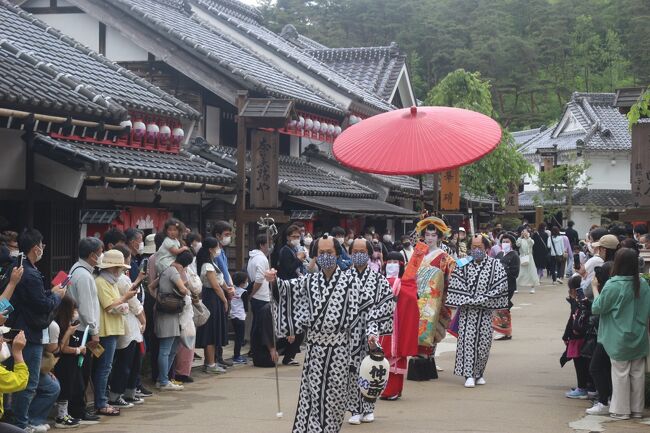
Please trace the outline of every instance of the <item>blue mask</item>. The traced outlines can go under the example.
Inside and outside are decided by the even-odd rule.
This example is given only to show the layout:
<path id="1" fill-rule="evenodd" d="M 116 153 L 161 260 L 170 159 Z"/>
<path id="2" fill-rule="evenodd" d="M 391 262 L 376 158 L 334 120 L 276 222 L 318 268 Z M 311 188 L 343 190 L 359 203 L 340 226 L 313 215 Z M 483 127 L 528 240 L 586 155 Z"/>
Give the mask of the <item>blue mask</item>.
<path id="1" fill-rule="evenodd" d="M 475 260 L 479 261 L 484 259 L 486 256 L 486 254 L 484 250 L 480 249 L 476 248 L 478 249 L 472 249 L 471 251 L 471 255 L 474 259 Z"/>
<path id="2" fill-rule="evenodd" d="M 357 252 L 352 254 L 351 258 L 353 265 L 358 266 L 364 266 L 368 264 L 369 258 L 368 254 L 365 252 Z"/>
<path id="3" fill-rule="evenodd" d="M 324 270 L 330 270 L 336 267 L 337 263 L 337 258 L 335 255 L 327 254 L 322 254 L 317 256 L 316 261 L 319 267 Z"/>

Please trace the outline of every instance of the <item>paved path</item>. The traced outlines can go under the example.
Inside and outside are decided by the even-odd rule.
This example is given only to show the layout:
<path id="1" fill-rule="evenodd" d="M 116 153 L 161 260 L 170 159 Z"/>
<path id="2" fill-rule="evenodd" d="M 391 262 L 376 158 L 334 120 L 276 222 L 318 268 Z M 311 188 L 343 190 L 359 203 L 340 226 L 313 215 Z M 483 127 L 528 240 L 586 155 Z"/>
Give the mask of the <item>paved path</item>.
<path id="1" fill-rule="evenodd" d="M 564 286 L 545 286 L 532 295 L 525 290 L 515 295 L 513 312 L 514 338 L 510 341 L 494 342 L 486 374 L 487 385 L 473 389 L 463 388 L 464 379 L 452 376 L 455 342 L 451 336 L 440 345 L 438 363 L 443 369 L 438 380 L 427 382 L 406 382 L 403 398 L 396 402 L 379 402 L 376 412 L 376 423 L 354 427 L 344 423 L 343 432 L 390 433 L 402 432 L 417 433 L 445 432 L 553 433 L 601 431 L 614 432 L 650 432 L 650 426 L 631 421 L 601 422 L 610 420 L 601 416 L 584 419 L 584 409 L 590 405 L 585 401 L 567 399 L 563 395 L 568 388 L 575 385 L 575 375 L 572 363 L 561 369 L 558 361 L 563 348 L 561 338 L 567 315 L 566 290 Z M 122 411 L 123 415 L 108 420 L 99 425 L 82 428 L 88 432 L 128 432 L 263 433 L 290 433 L 295 410 L 301 367 L 280 367 L 282 406 L 285 415 L 283 419 L 276 419 L 274 370 L 241 366 L 220 377 L 206 376 L 197 370 L 194 374 L 196 382 L 180 392 L 161 394 L 149 398 L 144 406 Z"/>

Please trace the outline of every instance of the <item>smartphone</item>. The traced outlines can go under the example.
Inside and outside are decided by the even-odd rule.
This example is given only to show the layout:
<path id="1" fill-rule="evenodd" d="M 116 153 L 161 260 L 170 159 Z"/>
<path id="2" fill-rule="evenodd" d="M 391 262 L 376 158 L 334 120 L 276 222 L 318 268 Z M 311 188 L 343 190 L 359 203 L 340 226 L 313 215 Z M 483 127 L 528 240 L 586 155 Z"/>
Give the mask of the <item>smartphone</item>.
<path id="1" fill-rule="evenodd" d="M 10 331 L 4 334 L 3 333 L 3 338 L 5 341 L 12 340 L 16 337 L 16 335 L 22 330 L 16 329 L 11 329 Z"/>
<path id="2" fill-rule="evenodd" d="M 23 266 L 24 254 L 25 253 L 20 253 L 17 257 L 17 267 L 19 268 Z"/>
<path id="3" fill-rule="evenodd" d="M 63 281 L 61 284 L 61 287 L 65 288 L 70 284 L 71 280 L 71 276 L 69 274 Z"/>
<path id="4" fill-rule="evenodd" d="M 0 299 L 0 313 L 5 312 L 7 313 L 3 317 L 8 317 L 10 313 L 11 313 L 15 310 L 14 309 L 13 305 L 9 302 L 9 300 L 2 298 L 4 299 Z"/>
<path id="5" fill-rule="evenodd" d="M 144 258 L 141 263 L 139 269 L 140 272 L 146 272 L 148 268 L 148 258 Z"/>

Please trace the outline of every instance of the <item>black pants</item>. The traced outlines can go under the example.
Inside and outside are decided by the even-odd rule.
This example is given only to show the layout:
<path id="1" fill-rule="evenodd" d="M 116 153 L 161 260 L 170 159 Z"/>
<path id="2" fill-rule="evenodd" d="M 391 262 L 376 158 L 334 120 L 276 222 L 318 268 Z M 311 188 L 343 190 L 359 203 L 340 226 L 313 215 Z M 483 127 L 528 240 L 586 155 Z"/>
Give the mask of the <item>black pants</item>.
<path id="1" fill-rule="evenodd" d="M 85 397 L 92 375 L 93 363 L 94 359 L 90 350 L 86 350 L 86 354 L 85 354 L 81 373 L 83 390 L 80 394 L 79 398 L 71 397 L 68 403 L 68 413 L 75 418 L 82 418 L 86 410 L 87 403 Z M 83 331 L 76 331 L 75 334 L 80 340 L 83 338 Z"/>
<path id="2" fill-rule="evenodd" d="M 241 354 L 241 348 L 244 342 L 245 336 L 245 321 L 236 318 L 232 318 L 231 321 L 235 335 L 234 348 L 234 357 L 239 357 Z"/>
<path id="3" fill-rule="evenodd" d="M 141 357 L 140 348 L 140 344 L 135 341 L 133 341 L 125 348 L 116 350 L 110 381 L 110 388 L 112 393 L 123 394 L 127 388 L 130 390 L 137 388 L 138 377 L 140 373 Z"/>
<path id="4" fill-rule="evenodd" d="M 159 341 L 155 334 L 154 329 L 155 324 L 154 317 L 155 299 L 147 294 L 145 298 L 144 307 L 147 325 L 144 334 L 145 342 L 150 361 L 151 371 L 151 377 L 154 384 L 158 379 L 158 363 Z"/>
<path id="5" fill-rule="evenodd" d="M 599 402 L 605 405 L 608 405 L 608 401 L 612 394 L 611 365 L 610 359 L 603 346 L 599 342 L 596 346 L 590 362 L 589 370 L 595 386 L 599 394 Z"/>
<path id="6" fill-rule="evenodd" d="M 295 339 L 293 343 L 289 343 L 286 338 L 279 339 L 276 343 L 279 352 L 283 351 L 283 358 L 282 363 L 286 365 L 295 358 L 296 354 L 300 352 L 300 346 L 302 342 L 304 337 L 304 333 L 302 333 L 295 336 Z"/>
<path id="7" fill-rule="evenodd" d="M 558 261 L 556 260 L 556 256 L 550 256 L 549 259 L 550 259 L 548 265 L 548 270 L 554 283 L 557 280 L 558 270 Z"/>
<path id="8" fill-rule="evenodd" d="M 253 298 L 251 298 L 250 301 L 251 312 L 253 313 L 253 317 L 251 327 L 251 335 L 253 331 L 253 330 L 257 329 L 256 327 L 256 323 L 258 319 L 261 308 L 268 304 L 268 301 L 264 301 Z M 251 341 L 252 339 L 252 334 L 251 336 Z M 251 348 L 252 350 L 252 346 L 251 344 Z"/>
<path id="9" fill-rule="evenodd" d="M 584 389 L 589 391 L 593 391 L 594 387 L 591 376 L 589 372 L 590 358 L 580 357 L 573 359 L 577 380 L 577 384 L 578 388 Z"/>

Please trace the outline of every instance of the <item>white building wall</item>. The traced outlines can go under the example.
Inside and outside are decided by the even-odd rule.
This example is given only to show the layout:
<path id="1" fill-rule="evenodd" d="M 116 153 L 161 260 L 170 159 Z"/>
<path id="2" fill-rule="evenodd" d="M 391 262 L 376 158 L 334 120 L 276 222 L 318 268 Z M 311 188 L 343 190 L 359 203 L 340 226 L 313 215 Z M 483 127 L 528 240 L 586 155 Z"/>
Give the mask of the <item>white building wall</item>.
<path id="1" fill-rule="evenodd" d="M 108 27 L 106 29 L 106 57 L 113 61 L 117 62 L 140 61 L 144 61 L 148 60 L 148 52 L 137 45 L 132 41 L 126 38 L 115 29 Z"/>
<path id="2" fill-rule="evenodd" d="M 0 129 L 0 147 L 2 150 L 2 158 L 0 158 L 0 190 L 24 190 L 26 186 L 26 144 L 21 137 L 25 131 L 21 131 L 6 129 Z"/>
<path id="3" fill-rule="evenodd" d="M 588 159 L 591 165 L 588 170 L 588 174 L 590 177 L 589 189 L 614 189 L 631 190 L 630 173 L 630 152 L 620 152 L 609 155 L 590 155 Z"/>
<path id="4" fill-rule="evenodd" d="M 84 13 L 75 13 L 73 14 L 38 14 L 37 17 L 53 27 L 59 30 L 66 35 L 86 45 L 95 51 L 99 51 L 99 21 Z"/>
<path id="5" fill-rule="evenodd" d="M 594 224 L 600 225 L 601 221 L 601 217 L 600 213 L 591 213 L 587 208 L 576 206 L 574 205 L 571 218 L 575 223 L 574 229 L 578 232 L 580 239 L 585 239 L 590 227 Z"/>

